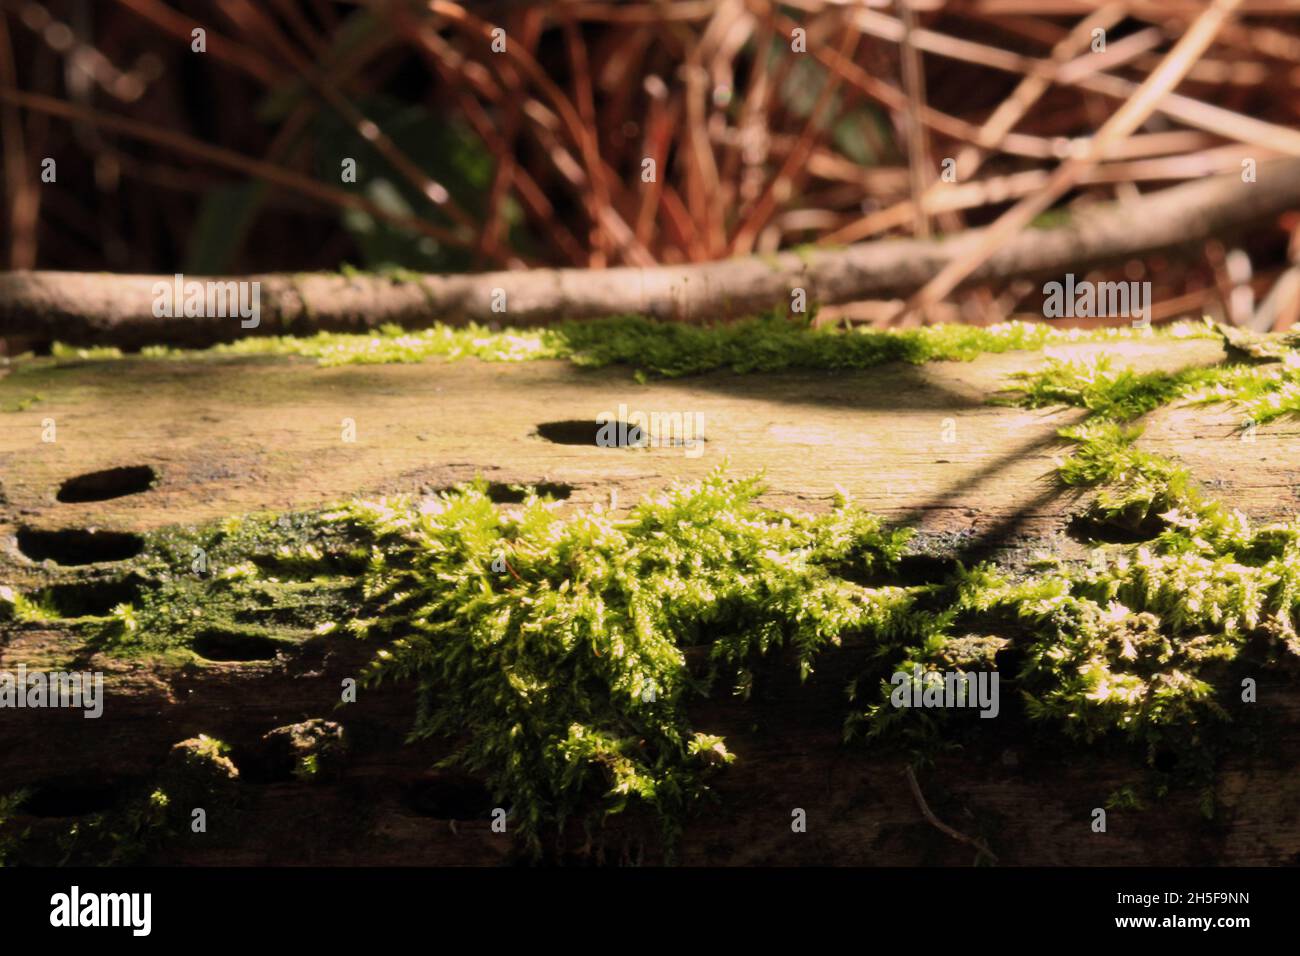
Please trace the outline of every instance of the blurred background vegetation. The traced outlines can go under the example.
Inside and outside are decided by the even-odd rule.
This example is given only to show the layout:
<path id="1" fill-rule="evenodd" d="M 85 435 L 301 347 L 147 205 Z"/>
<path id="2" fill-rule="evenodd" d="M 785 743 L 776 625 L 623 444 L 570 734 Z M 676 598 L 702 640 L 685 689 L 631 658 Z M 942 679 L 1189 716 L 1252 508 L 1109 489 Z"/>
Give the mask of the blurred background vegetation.
<path id="1" fill-rule="evenodd" d="M 3 138 L 4 267 L 202 274 L 357 268 L 440 272 L 523 267 L 675 264 L 901 235 L 945 235 L 987 223 L 1044 184 L 1053 169 L 1111 116 L 1206 8 L 1201 0 L 916 0 L 909 9 L 890 2 L 723 0 L 458 3 L 422 0 L 0 0 L 0 134 Z M 1064 222 L 1081 206 L 1239 168 L 1244 146 L 1257 161 L 1292 152 L 1300 110 L 1300 10 L 1280 0 L 1246 0 L 1179 84 L 1177 110 L 1162 109 L 1113 147 L 1037 224 Z M 1205 242 L 1190 256 L 1153 255 L 1121 265 L 1111 276 L 1153 281 L 1156 322 L 1203 312 L 1238 322 L 1293 268 L 1300 216 L 1283 216 L 1245 237 Z M 1042 315 L 1037 285 L 1013 280 L 961 290 L 928 318 L 981 322 Z M 879 302 L 837 309 L 846 318 L 872 322 L 889 311 Z M 57 163 L 57 187 L 39 180 L 44 159 Z M 1300 293 L 1273 324 L 1293 323 Z M 356 182 L 342 181 L 342 163 L 356 160 Z M 204 52 L 195 51 L 194 30 L 204 30 Z"/>

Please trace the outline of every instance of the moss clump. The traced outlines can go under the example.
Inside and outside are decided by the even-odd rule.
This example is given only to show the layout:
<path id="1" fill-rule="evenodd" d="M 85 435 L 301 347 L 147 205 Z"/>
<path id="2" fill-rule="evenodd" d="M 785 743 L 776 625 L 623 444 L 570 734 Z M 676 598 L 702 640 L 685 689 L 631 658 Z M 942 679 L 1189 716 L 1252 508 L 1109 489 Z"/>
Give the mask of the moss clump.
<path id="1" fill-rule="evenodd" d="M 866 588 L 840 576 L 888 569 L 897 559 L 906 538 L 846 502 L 822 517 L 772 512 L 757 506 L 758 480 L 729 480 L 718 474 L 639 504 L 625 520 L 592 511 L 561 518 L 553 505 L 531 496 L 517 513 L 499 511 L 480 484 L 418 506 L 409 500 L 355 505 L 339 518 L 371 530 L 377 541 L 365 581 L 371 616 L 352 625 L 360 635 L 386 640 L 368 675 L 371 679 L 414 678 L 421 689 L 416 736 L 440 734 L 467 738 L 452 760 L 486 776 L 497 798 L 516 806 L 522 832 L 536 849 L 542 828 L 583 811 L 616 812 L 635 802 L 655 810 L 671 838 L 683 811 L 700 798 L 708 768 L 731 760 L 723 739 L 692 726 L 685 708 L 724 672 L 741 691 L 748 686 L 748 665 L 778 648 L 789 647 L 806 675 L 819 652 L 848 633 L 884 628 L 905 602 L 901 588 Z M 702 651 L 700 668 L 688 665 L 688 648 Z"/>
<path id="2" fill-rule="evenodd" d="M 960 739 L 951 710 L 899 709 L 889 705 L 890 673 L 998 670 L 1001 653 L 1011 650 L 1021 663 L 1004 677 L 1033 725 L 1085 743 L 1118 736 L 1139 744 L 1149 762 L 1173 752 L 1183 768 L 1209 769 L 1232 703 L 1234 667 L 1252 637 L 1262 637 L 1287 654 L 1300 650 L 1293 623 L 1300 606 L 1300 522 L 1252 530 L 1243 517 L 1212 509 L 1166 514 L 1167 529 L 1151 543 L 1085 568 L 1060 566 L 1017 577 L 983 565 L 929 585 L 871 587 L 859 582 L 889 578 L 908 537 L 843 501 L 822 517 L 768 511 L 754 504 L 758 483 L 714 476 L 643 503 L 622 521 L 597 512 L 561 516 L 552 505 L 531 496 L 519 510 L 502 511 L 478 484 L 424 503 L 398 499 L 353 506 L 335 517 L 375 541 L 365 583 L 366 616 L 351 625 L 357 634 L 383 641 L 367 677 L 413 679 L 420 689 L 416 736 L 445 735 L 463 742 L 452 760 L 486 777 L 497 798 L 514 807 L 524 834 L 535 848 L 543 830 L 572 816 L 617 812 L 636 804 L 655 810 L 669 839 L 706 789 L 710 768 L 731 759 L 724 741 L 689 720 L 689 702 L 723 679 L 747 694 L 754 662 L 784 647 L 805 676 L 823 652 L 850 635 L 867 644 L 871 664 L 851 687 L 847 734 L 907 742 L 921 758 Z"/>
<path id="3" fill-rule="evenodd" d="M 117 810 L 95 813 L 72 824 L 59 841 L 63 855 L 57 864 L 80 866 L 94 865 L 115 866 L 139 864 L 174 832 L 174 809 L 169 796 L 161 789 L 154 789 L 133 799 Z"/>
<path id="4" fill-rule="evenodd" d="M 1115 368 L 1110 356 L 1102 355 L 1092 359 L 1070 361 L 1051 359 L 1040 369 L 1015 375 L 1013 386 L 1006 391 L 1014 394 L 1016 403 L 1028 407 L 1042 407 L 1052 405 L 1070 405 L 1088 409 L 1096 419 L 1125 421 L 1132 420 L 1180 397 L 1195 382 L 1214 374 L 1209 369 L 1188 369 L 1175 372 L 1158 371 L 1141 373 L 1129 368 Z"/>
<path id="5" fill-rule="evenodd" d="M 1163 514 L 1180 507 L 1196 513 L 1214 509 L 1212 503 L 1205 500 L 1186 468 L 1136 447 L 1143 429 L 1101 419 L 1061 430 L 1061 436 L 1076 443 L 1076 449 L 1061 465 L 1057 473 L 1059 480 L 1067 486 L 1099 489 L 1084 516 L 1083 527 L 1095 530 L 1110 529 L 1141 538 L 1151 538 L 1164 524 Z"/>
<path id="6" fill-rule="evenodd" d="M 1266 424 L 1287 416 L 1300 415 L 1300 352 L 1288 351 L 1280 364 L 1258 365 L 1233 365 L 1220 367 L 1190 381 L 1186 394 L 1188 400 L 1195 403 L 1230 403 L 1242 410 L 1249 421 L 1258 424 Z"/>
<path id="7" fill-rule="evenodd" d="M 0 593 L 0 621 L 7 620 L 29 623 L 36 623 L 58 619 L 62 615 L 49 599 L 48 594 L 27 594 L 15 593 L 8 587 L 9 598 Z"/>
<path id="8" fill-rule="evenodd" d="M 1015 377 L 1016 400 L 1025 405 L 1068 404 L 1090 409 L 1089 419 L 1060 433 L 1077 447 L 1057 472 L 1062 484 L 1098 490 L 1086 514 L 1100 524 L 1145 529 L 1143 542 L 1118 551 L 1098 551 L 1090 568 L 1052 568 L 1016 581 L 987 568 L 947 585 L 952 597 L 914 646 L 906 663 L 929 668 L 950 638 L 945 627 L 952 618 L 997 615 L 1023 632 L 1016 642 L 1025 660 L 1016 677 L 1031 719 L 1052 723 L 1084 741 L 1119 731 L 1144 743 L 1149 757 L 1169 748 L 1204 769 L 1212 759 L 1211 728 L 1231 716 L 1248 642 L 1260 640 L 1255 665 L 1274 656 L 1300 654 L 1295 620 L 1300 609 L 1300 520 L 1253 529 L 1245 516 L 1205 497 L 1184 467 L 1135 446 L 1142 429 L 1127 422 L 1175 400 L 1236 402 L 1247 407 L 1267 406 L 1269 417 L 1287 413 L 1297 365 L 1291 358 L 1274 367 L 1232 366 L 1143 374 L 1113 367 L 1104 357 L 1091 362 L 1049 362 L 1043 369 Z M 875 705 L 861 715 L 875 731 L 902 718 Z"/>
<path id="9" fill-rule="evenodd" d="M 1249 420 L 1262 425 L 1285 416 L 1300 414 L 1300 351 L 1287 351 L 1280 361 L 1268 364 L 1228 364 L 1184 369 L 1176 372 L 1159 371 L 1140 373 L 1130 368 L 1117 368 L 1106 355 L 1084 361 L 1049 360 L 1042 368 L 1013 376 L 1013 383 L 1005 392 L 1008 400 L 1031 408 L 1055 404 L 1070 405 L 1088 409 L 1095 420 L 1129 421 L 1181 399 L 1196 404 L 1228 403 L 1244 411 Z"/>
<path id="10" fill-rule="evenodd" d="M 56 342 L 51 346 L 51 355 L 54 359 L 62 361 L 90 361 L 112 359 L 122 357 L 122 351 L 116 347 L 108 346 L 79 347 Z"/>
<path id="11" fill-rule="evenodd" d="M 210 821 L 216 819 L 229 820 L 238 801 L 239 770 L 229 756 L 231 749 L 227 743 L 210 736 L 202 734 L 179 742 L 171 747 L 158 780 L 158 790 L 166 796 L 167 820 L 177 827 L 188 823 L 195 809 L 203 809 Z"/>
<path id="12" fill-rule="evenodd" d="M 274 729 L 262 737 L 263 759 L 274 774 L 292 777 L 304 783 L 335 779 L 341 771 L 348 748 L 348 742 L 343 726 L 335 722 L 315 718 Z"/>
<path id="13" fill-rule="evenodd" d="M 1057 478 L 1068 487 L 1099 489 L 1085 516 L 1093 529 L 1111 527 L 1136 533 L 1162 526 L 1161 513 L 1177 508 L 1208 517 L 1218 512 L 1218 506 L 1203 497 L 1190 473 L 1180 465 L 1137 447 L 1143 428 L 1132 422 L 1148 413 L 1179 400 L 1252 402 L 1258 399 L 1270 373 L 1233 365 L 1140 373 L 1130 368 L 1116 368 L 1107 355 L 1084 361 L 1051 360 L 1040 369 L 1015 375 L 1011 386 L 1003 392 L 1004 399 L 1029 408 L 1063 403 L 1089 410 L 1089 417 L 1081 424 L 1061 429 L 1059 435 L 1076 446 L 1074 451 L 1058 469 Z M 1227 387 L 1235 381 L 1241 388 Z"/>
<path id="14" fill-rule="evenodd" d="M 11 399 L 0 405 L 0 411 L 7 412 L 21 412 L 26 411 L 36 405 L 45 400 L 43 395 L 39 394 L 28 394 Z"/>

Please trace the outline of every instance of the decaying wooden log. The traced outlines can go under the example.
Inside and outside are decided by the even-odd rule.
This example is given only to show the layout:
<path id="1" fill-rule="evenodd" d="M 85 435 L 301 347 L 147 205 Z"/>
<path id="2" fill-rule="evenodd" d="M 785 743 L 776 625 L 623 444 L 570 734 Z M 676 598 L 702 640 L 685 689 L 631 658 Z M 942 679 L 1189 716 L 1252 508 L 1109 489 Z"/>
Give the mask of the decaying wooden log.
<path id="1" fill-rule="evenodd" d="M 629 313 L 683 321 L 716 320 L 790 306 L 792 290 L 803 289 L 808 302 L 826 305 L 911 294 L 982 240 L 980 230 L 945 240 L 874 240 L 839 249 L 817 249 L 691 265 L 598 270 L 548 269 L 402 278 L 316 274 L 230 277 L 202 281 L 259 283 L 261 316 L 256 328 L 246 328 L 239 317 L 157 317 L 155 285 L 172 283 L 174 277 L 32 272 L 0 273 L 0 335 L 136 348 L 158 343 L 199 347 L 248 335 L 368 330 L 389 322 L 412 328 L 471 320 L 528 324 Z M 976 282 L 1083 270 L 1152 250 L 1186 247 L 1212 236 L 1220 237 L 1300 205 L 1300 159 L 1260 163 L 1256 181 L 1244 182 L 1239 174 L 1205 179 L 1079 214 L 1065 227 L 1026 230 L 991 256 L 967 281 Z"/>
<path id="2" fill-rule="evenodd" d="M 1065 453 L 1055 430 L 1079 417 L 1075 411 L 1028 411 L 985 403 L 1010 372 L 1039 365 L 1038 353 L 1010 353 L 976 360 L 830 374 L 712 375 L 640 384 L 625 369 L 581 370 L 559 362 L 318 367 L 303 360 L 209 357 L 74 363 L 0 379 L 0 409 L 0 432 L 0 581 L 21 591 L 52 582 L 112 581 L 121 561 L 61 565 L 92 539 L 40 537 L 57 531 L 133 534 L 253 512 L 307 509 L 353 497 L 438 489 L 478 475 L 500 483 L 546 483 L 573 508 L 614 501 L 620 509 L 675 479 L 698 477 L 727 459 L 735 475 L 766 468 L 771 505 L 821 511 L 839 486 L 892 521 L 920 528 L 918 547 L 950 557 L 988 556 L 1014 566 L 1043 551 L 1079 557 L 1068 523 L 1081 504 L 1050 482 L 1055 456 Z M 39 795 L 26 825 L 50 833 L 160 772 L 172 745 L 203 732 L 229 742 L 241 774 L 239 832 L 221 839 L 185 835 L 152 852 L 159 863 L 504 863 L 515 856 L 509 837 L 491 831 L 489 801 L 476 782 L 432 769 L 448 742 L 403 743 L 414 713 L 410 686 L 364 689 L 355 704 L 338 705 L 341 680 L 355 676 L 374 649 L 343 635 L 311 640 L 272 659 L 180 665 L 89 656 L 57 622 L 0 624 L 0 670 L 75 664 L 107 674 L 105 715 L 94 721 L 70 711 L 0 710 L 0 755 L 5 791 L 27 786 Z M 1131 757 L 1099 751 L 1066 752 L 1007 720 L 979 748 L 948 754 L 916 776 L 934 818 L 988 846 L 1002 864 L 1280 864 L 1300 860 L 1300 708 L 1286 683 L 1263 683 L 1259 705 L 1271 730 L 1264 750 L 1233 755 L 1217 777 L 1215 822 L 1200 816 L 1196 794 L 1177 793 L 1146 811 L 1112 810 L 1107 834 L 1090 832 L 1090 812 L 1135 771 Z M 739 759 L 717 777 L 717 803 L 690 818 L 678 859 L 695 864 L 970 864 L 977 852 L 927 822 L 905 775 L 906 755 L 843 743 L 844 688 L 865 650 L 847 646 L 829 656 L 805 685 L 787 662 L 771 661 L 751 702 L 721 695 L 693 707 L 696 724 L 724 735 Z M 1300 427 L 1277 422 L 1241 443 L 1231 409 L 1172 407 L 1152 416 L 1145 446 L 1184 461 L 1218 496 L 1260 519 L 1300 510 Z M 337 777 L 309 784 L 266 762 L 264 736 L 275 728 L 313 718 L 339 722 L 350 737 L 350 752 Z M 706 444 L 697 458 L 681 448 L 597 448 L 592 425 L 540 428 L 551 423 L 589 423 L 622 405 L 632 410 L 702 414 Z M 1143 368 L 1174 368 L 1223 360 L 1218 342 L 1161 340 L 1128 348 L 1126 359 Z M 587 859 L 656 861 L 660 850 L 631 822 L 615 820 Z M 807 833 L 791 832 L 792 810 L 807 812 Z M 1069 346 L 1060 352 L 1077 356 L 1100 346 Z M 345 418 L 355 423 L 355 442 L 344 441 Z"/>

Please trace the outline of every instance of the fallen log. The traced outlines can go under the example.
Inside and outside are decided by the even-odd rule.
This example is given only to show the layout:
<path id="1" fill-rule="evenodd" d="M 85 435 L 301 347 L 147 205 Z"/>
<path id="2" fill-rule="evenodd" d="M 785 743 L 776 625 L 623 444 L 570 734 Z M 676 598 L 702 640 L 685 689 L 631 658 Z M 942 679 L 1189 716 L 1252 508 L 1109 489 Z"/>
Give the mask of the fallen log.
<path id="1" fill-rule="evenodd" d="M 20 271 L 0 274 L 0 336 L 136 349 L 152 344 L 200 347 L 249 335 L 369 330 L 390 322 L 409 328 L 473 321 L 524 325 L 631 313 L 678 321 L 703 321 L 742 316 L 791 305 L 794 290 L 803 289 L 807 302 L 827 305 L 913 293 L 982 240 L 980 229 L 946 239 L 869 241 L 840 249 L 815 249 L 692 265 L 596 270 L 544 269 L 460 275 L 276 274 L 218 278 L 210 282 L 259 282 L 261 315 L 255 328 L 231 313 L 178 317 L 155 316 L 156 286 L 171 287 L 174 277 Z M 1148 252 L 1190 246 L 1212 236 L 1221 237 L 1300 205 L 1300 160 L 1289 159 L 1260 164 L 1257 181 L 1245 182 L 1236 174 L 1179 185 L 1126 202 L 1106 205 L 1075 214 L 1068 226 L 1027 230 L 1006 244 L 967 278 L 973 283 L 1074 272 Z"/>
<path id="2" fill-rule="evenodd" d="M 129 593 L 133 551 L 100 535 L 136 536 L 268 511 L 287 515 L 357 496 L 429 492 L 481 474 L 505 501 L 517 482 L 542 485 L 569 507 L 626 506 L 677 479 L 697 479 L 727 456 L 739 475 L 766 467 L 772 506 L 825 511 L 838 485 L 890 521 L 919 528 L 918 551 L 903 571 L 921 577 L 956 560 L 988 559 L 1022 568 L 1041 553 L 1082 558 L 1070 521 L 1082 504 L 1051 482 L 1060 427 L 1077 420 L 1078 410 L 1026 410 L 985 404 L 1010 373 L 1040 364 L 1038 353 L 1006 353 L 965 362 L 883 366 L 866 371 L 742 376 L 726 373 L 641 383 L 624 369 L 582 370 L 557 362 L 317 367 L 300 360 L 203 356 L 70 362 L 2 378 L 0 448 L 0 581 L 22 593 L 44 592 L 67 611 L 104 613 Z M 206 801 L 210 833 L 183 832 L 148 848 L 147 859 L 158 863 L 497 864 L 517 858 L 509 836 L 492 829 L 492 803 L 478 781 L 434 768 L 453 742 L 404 743 L 415 709 L 409 684 L 365 688 L 354 703 L 340 704 L 340 684 L 356 675 L 376 648 L 342 633 L 312 636 L 240 658 L 226 645 L 211 659 L 121 658 L 86 647 L 69 620 L 0 622 L 0 669 L 77 666 L 106 673 L 106 706 L 97 721 L 72 711 L 0 710 L 0 756 L 6 788 L 34 794 L 16 821 L 36 837 L 31 862 L 46 862 L 70 827 L 111 809 L 167 771 L 175 743 L 206 734 L 231 744 L 234 798 Z M 1091 814 L 1141 769 L 1140 760 L 1102 747 L 1068 752 L 1013 718 L 999 721 L 981 746 L 940 756 L 909 781 L 907 754 L 843 741 L 844 689 L 865 651 L 849 645 L 832 653 L 805 684 L 785 659 L 760 669 L 750 702 L 722 693 L 693 705 L 692 716 L 740 757 L 716 779 L 717 801 L 689 817 L 677 859 L 688 864 L 970 864 L 985 846 L 1003 864 L 1283 864 L 1300 854 L 1300 797 L 1293 769 L 1300 756 L 1300 713 L 1285 678 L 1260 680 L 1265 747 L 1233 754 L 1214 782 L 1215 818 L 1204 818 L 1198 793 L 1175 791 L 1154 806 L 1111 808 L 1107 833 L 1090 830 Z M 1261 521 L 1300 512 L 1293 463 L 1300 458 L 1300 429 L 1276 422 L 1243 444 L 1231 409 L 1170 407 L 1149 421 L 1143 447 L 1184 461 L 1214 493 Z M 705 420 L 705 453 L 694 457 L 681 448 L 600 448 L 577 426 L 623 403 L 634 409 L 699 411 Z M 266 752 L 272 731 L 307 720 L 339 722 L 351 739 L 349 755 L 336 776 L 303 780 Z M 663 850 L 635 821 L 615 819 L 593 845 L 574 833 L 557 858 L 578 862 L 657 862 Z M 1129 345 L 1125 358 L 1146 371 L 1212 364 L 1224 359 L 1216 340 L 1165 340 Z M 1067 358 L 1097 353 L 1101 345 L 1063 346 Z M 807 815 L 804 833 L 790 827 L 795 809 Z M 57 441 L 41 441 L 49 419 L 57 425 Z"/>

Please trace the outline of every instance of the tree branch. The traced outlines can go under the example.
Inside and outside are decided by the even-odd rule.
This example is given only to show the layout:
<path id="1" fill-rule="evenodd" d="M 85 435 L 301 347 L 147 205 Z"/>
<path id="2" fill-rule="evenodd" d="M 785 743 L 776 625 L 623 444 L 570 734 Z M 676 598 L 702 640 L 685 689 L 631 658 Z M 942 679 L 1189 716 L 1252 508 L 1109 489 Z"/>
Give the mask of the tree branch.
<path id="1" fill-rule="evenodd" d="M 803 288 L 810 302 L 832 304 L 910 294 L 981 242 L 983 230 L 972 230 L 946 240 L 873 240 L 845 247 L 678 266 L 622 267 L 602 270 L 546 269 L 401 278 L 323 274 L 246 276 L 232 281 L 260 281 L 261 319 L 258 328 L 243 330 L 238 317 L 157 318 L 153 315 L 154 285 L 171 277 L 49 272 L 0 272 L 0 336 L 22 335 L 77 344 L 116 345 L 127 349 L 158 343 L 200 347 L 246 335 L 370 330 L 387 322 L 420 329 L 436 322 L 497 321 L 523 325 L 624 313 L 687 321 L 733 318 L 791 304 L 791 290 Z M 1258 165 L 1258 181 L 1246 183 L 1236 174 L 1191 182 L 1123 203 L 1100 206 L 1075 214 L 1068 226 L 1024 232 L 1005 244 L 966 279 L 966 284 L 1074 272 L 1137 255 L 1189 245 L 1265 221 L 1300 204 L 1300 159 L 1284 159 Z"/>

